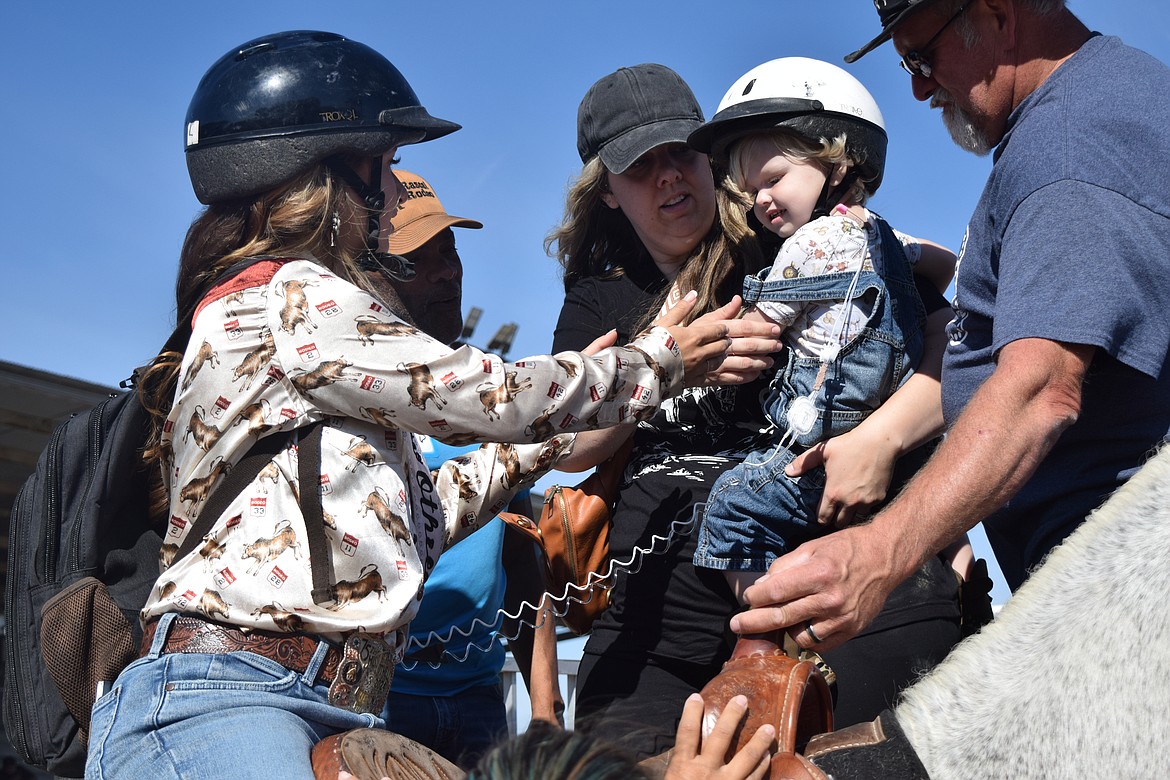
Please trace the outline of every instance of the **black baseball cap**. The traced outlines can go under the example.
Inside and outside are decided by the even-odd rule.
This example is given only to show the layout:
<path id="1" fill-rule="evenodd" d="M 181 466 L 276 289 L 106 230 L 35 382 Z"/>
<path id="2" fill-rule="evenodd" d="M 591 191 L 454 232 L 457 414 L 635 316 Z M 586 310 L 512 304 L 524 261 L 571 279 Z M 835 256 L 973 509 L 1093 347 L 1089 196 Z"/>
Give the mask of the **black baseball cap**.
<path id="1" fill-rule="evenodd" d="M 912 12 L 925 5 L 932 0 L 873 0 L 883 29 L 879 35 L 859 49 L 846 56 L 843 60 L 847 63 L 852 63 L 885 42 L 891 39 L 893 28 Z"/>
<path id="2" fill-rule="evenodd" d="M 583 163 L 599 156 L 608 171 L 617 174 L 623 173 L 631 164 L 648 151 L 662 144 L 677 142 L 685 143 L 690 133 L 703 124 L 704 117 L 692 91 L 677 73 L 665 66 L 657 64 L 642 64 L 622 68 L 602 78 L 592 85 L 580 103 L 577 122 L 578 150 Z"/>

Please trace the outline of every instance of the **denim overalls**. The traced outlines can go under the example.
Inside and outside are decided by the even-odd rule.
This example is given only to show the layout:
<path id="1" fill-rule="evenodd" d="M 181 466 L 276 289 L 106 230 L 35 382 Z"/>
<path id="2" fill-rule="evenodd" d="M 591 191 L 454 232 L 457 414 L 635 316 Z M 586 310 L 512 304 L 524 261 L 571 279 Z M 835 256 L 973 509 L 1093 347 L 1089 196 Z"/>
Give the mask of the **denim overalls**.
<path id="1" fill-rule="evenodd" d="M 763 409 L 778 429 L 776 443 L 765 450 L 752 453 L 717 479 L 708 502 L 695 508 L 702 523 L 694 560 L 696 566 L 736 571 L 764 571 L 778 556 L 829 530 L 814 521 L 824 484 L 823 467 L 793 479 L 784 474 L 784 467 L 808 447 L 856 427 L 897 389 L 922 358 L 925 311 L 914 282 L 912 269 L 899 241 L 886 222 L 874 214 L 882 244 L 882 275 L 872 271 L 835 273 L 766 282 L 752 276 L 744 280 L 744 302 L 771 301 L 790 303 L 842 301 L 857 274 L 854 301 L 873 306 L 865 327 L 841 349 L 833 361 L 798 357 L 790 348 L 784 352 L 787 363 L 779 368 L 766 393 Z M 784 447 L 780 435 L 788 429 L 787 409 L 793 400 L 813 393 L 818 416 L 811 432 L 795 436 L 795 445 Z"/>

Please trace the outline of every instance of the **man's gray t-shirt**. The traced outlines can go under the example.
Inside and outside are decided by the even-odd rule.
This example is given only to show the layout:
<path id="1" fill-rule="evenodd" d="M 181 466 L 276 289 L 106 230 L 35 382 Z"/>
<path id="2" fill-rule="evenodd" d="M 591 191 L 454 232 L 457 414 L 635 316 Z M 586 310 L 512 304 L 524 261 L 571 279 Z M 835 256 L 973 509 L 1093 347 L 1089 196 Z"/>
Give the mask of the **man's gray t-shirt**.
<path id="1" fill-rule="evenodd" d="M 1017 588 L 1035 564 L 1144 462 L 1170 429 L 1170 371 L 1165 370 L 1170 341 L 1170 155 L 1170 67 L 1112 37 L 1093 36 L 1012 113 L 1006 135 L 995 152 L 995 165 L 963 240 L 953 322 L 943 370 L 943 410 L 950 425 L 994 368 L 997 351 L 1016 339 L 1035 338 L 1099 347 L 1083 388 L 1082 412 L 1020 492 L 1004 507 L 983 522 L 1009 586 Z"/>

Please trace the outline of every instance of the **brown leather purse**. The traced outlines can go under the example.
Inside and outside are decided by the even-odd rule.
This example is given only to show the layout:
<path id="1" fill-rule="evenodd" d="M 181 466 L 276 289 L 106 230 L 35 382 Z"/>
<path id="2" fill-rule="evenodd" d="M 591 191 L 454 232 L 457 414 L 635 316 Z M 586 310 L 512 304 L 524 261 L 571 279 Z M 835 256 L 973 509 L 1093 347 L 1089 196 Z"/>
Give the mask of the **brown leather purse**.
<path id="1" fill-rule="evenodd" d="M 557 610 L 566 609 L 561 621 L 577 635 L 587 633 L 596 619 L 608 606 L 612 579 L 605 579 L 609 566 L 608 540 L 612 521 L 612 510 L 617 500 L 622 475 L 633 447 L 632 436 L 608 459 L 597 466 L 593 474 L 574 486 L 553 485 L 546 493 L 545 503 L 534 530 L 526 517 L 501 514 L 504 521 L 530 534 L 542 547 L 545 554 L 550 593 L 558 599 L 566 594 L 571 597 L 558 604 Z"/>

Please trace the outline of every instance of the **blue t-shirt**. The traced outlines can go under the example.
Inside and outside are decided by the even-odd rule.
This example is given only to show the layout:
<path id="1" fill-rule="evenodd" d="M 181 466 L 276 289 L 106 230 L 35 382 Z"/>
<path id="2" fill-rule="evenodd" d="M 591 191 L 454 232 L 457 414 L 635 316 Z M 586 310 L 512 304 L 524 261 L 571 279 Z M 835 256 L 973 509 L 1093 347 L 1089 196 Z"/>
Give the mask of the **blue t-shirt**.
<path id="1" fill-rule="evenodd" d="M 422 696 L 452 696 L 471 687 L 496 684 L 505 659 L 505 650 L 500 641 L 493 641 L 492 627 L 504 599 L 505 579 L 501 557 L 505 529 L 502 520 L 494 517 L 489 523 L 443 552 L 425 583 L 424 598 L 410 627 L 411 640 L 406 649 L 407 661 L 396 668 L 392 686 L 394 692 Z M 476 447 L 454 448 L 427 437 L 422 449 L 429 467 L 437 468 L 444 462 Z M 446 644 L 436 640 L 426 642 L 432 631 L 452 641 Z M 427 643 L 427 648 L 421 651 L 415 641 Z M 463 631 L 450 632 L 453 625 Z M 433 667 L 427 658 L 439 664 Z M 437 654 L 445 648 L 447 655 Z M 476 648 L 491 648 L 485 652 Z"/>
<path id="2" fill-rule="evenodd" d="M 1017 588 L 1034 565 L 1133 472 L 1170 430 L 1170 371 L 1165 370 L 1170 339 L 1170 190 L 1164 175 L 1170 155 L 1170 67 L 1112 37 L 1093 36 L 1012 113 L 984 192 L 968 227 L 960 257 L 955 308 L 943 373 L 943 411 L 950 424 L 994 369 L 996 352 L 1012 341 L 1032 337 L 1099 347 L 1083 388 L 1082 412 L 1032 477 L 1008 504 L 983 522 L 1009 586 Z"/>

